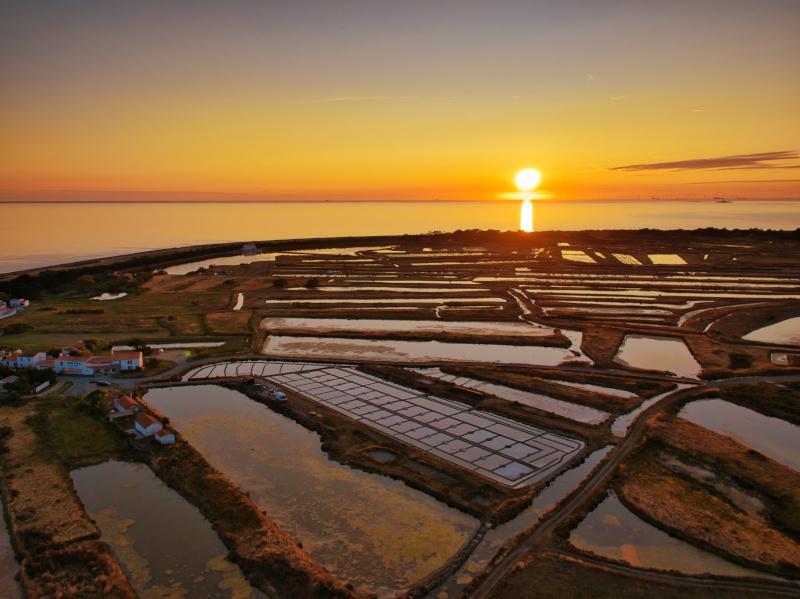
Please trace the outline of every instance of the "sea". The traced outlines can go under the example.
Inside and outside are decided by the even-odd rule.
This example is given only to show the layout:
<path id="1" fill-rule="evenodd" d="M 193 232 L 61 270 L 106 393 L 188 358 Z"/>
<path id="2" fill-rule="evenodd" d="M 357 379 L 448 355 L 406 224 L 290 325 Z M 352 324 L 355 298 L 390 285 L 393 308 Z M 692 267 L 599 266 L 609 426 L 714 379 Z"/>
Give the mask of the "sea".
<path id="1" fill-rule="evenodd" d="M 10 202 L 0 203 L 0 273 L 149 250 L 207 243 L 325 237 L 407 234 L 472 229 L 516 230 L 520 228 L 521 204 L 517 201 L 436 202 L 427 201 L 385 202 L 354 201 L 284 202 Z M 692 229 L 709 227 L 730 228 L 796 229 L 800 226 L 800 201 L 735 201 L 724 203 L 712 201 L 601 201 L 534 201 L 532 226 L 535 231 L 602 229 Z"/>

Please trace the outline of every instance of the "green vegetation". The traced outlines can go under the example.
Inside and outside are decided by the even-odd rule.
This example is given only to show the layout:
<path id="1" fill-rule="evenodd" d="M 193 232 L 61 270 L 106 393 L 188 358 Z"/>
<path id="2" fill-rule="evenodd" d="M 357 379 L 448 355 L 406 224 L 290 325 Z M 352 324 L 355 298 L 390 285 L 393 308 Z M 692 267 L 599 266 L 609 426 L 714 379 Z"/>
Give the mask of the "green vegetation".
<path id="1" fill-rule="evenodd" d="M 6 394 L 12 397 L 32 393 L 37 386 L 45 382 L 50 382 L 51 385 L 56 382 L 56 373 L 51 369 L 47 369 L 41 370 L 33 368 L 13 369 L 0 365 L 0 378 L 15 374 L 19 379 L 12 383 L 5 384 L 0 390 L 0 395 L 4 389 Z"/>
<path id="2" fill-rule="evenodd" d="M 1 329 L 4 336 L 18 335 L 26 332 L 32 330 L 33 327 L 31 325 L 23 323 L 13 323 Z"/>
<path id="3" fill-rule="evenodd" d="M 745 490 L 753 493 L 765 500 L 768 510 L 768 520 L 776 529 L 795 539 L 800 541 L 800 473 L 771 460 L 728 437 L 710 431 L 680 418 L 661 418 L 652 422 L 648 435 L 654 442 L 661 443 L 671 451 L 693 463 L 698 463 L 729 478 Z"/>
<path id="4" fill-rule="evenodd" d="M 38 402 L 35 414 L 28 418 L 27 422 L 39 437 L 45 450 L 53 454 L 69 469 L 84 465 L 101 462 L 109 458 L 122 456 L 130 451 L 128 443 L 122 434 L 102 420 L 104 393 L 100 391 L 95 391 L 78 400 L 69 400 L 61 398 Z"/>
<path id="5" fill-rule="evenodd" d="M 143 370 L 120 372 L 114 375 L 114 378 L 121 379 L 139 378 L 147 376 L 154 376 L 162 373 L 176 366 L 178 364 L 172 361 L 154 358 L 147 358 L 144 362 L 144 366 Z"/>

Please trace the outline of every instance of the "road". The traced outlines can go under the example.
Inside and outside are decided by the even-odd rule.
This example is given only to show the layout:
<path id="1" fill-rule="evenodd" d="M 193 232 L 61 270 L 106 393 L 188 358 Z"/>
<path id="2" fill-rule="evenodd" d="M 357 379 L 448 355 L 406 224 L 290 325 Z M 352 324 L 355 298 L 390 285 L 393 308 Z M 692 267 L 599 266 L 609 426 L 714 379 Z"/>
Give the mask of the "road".
<path id="1" fill-rule="evenodd" d="M 646 429 L 646 423 L 650 416 L 684 399 L 721 383 L 723 381 L 701 381 L 699 385 L 693 388 L 679 390 L 667 396 L 641 413 L 631 426 L 626 437 L 621 441 L 603 464 L 568 500 L 542 519 L 530 534 L 495 565 L 467 595 L 472 599 L 484 599 L 490 597 L 497 584 L 510 572 L 517 562 L 529 553 L 543 545 L 559 525 L 597 491 L 608 483 L 619 465 L 636 445 Z M 777 382 L 800 381 L 800 376 L 760 376 L 735 379 L 737 384 L 752 382 Z M 770 589 L 780 593 L 800 595 L 800 591 L 781 583 L 765 583 L 759 583 L 760 590 Z M 672 580 L 686 582 L 690 577 L 653 572 L 652 579 L 662 579 L 666 577 Z M 726 588 L 748 590 L 750 582 L 725 581 Z M 632 568 L 638 573 L 649 574 L 650 571 Z M 707 585 L 707 579 L 703 579 L 703 583 Z M 602 560 L 596 560 L 605 564 Z"/>
<path id="2" fill-rule="evenodd" d="M 636 445 L 646 429 L 646 423 L 650 416 L 667 408 L 671 405 L 715 386 L 768 382 L 777 383 L 800 381 L 800 375 L 751 376 L 707 381 L 625 371 L 625 375 L 666 381 L 692 383 L 692 387 L 674 391 L 640 413 L 629 429 L 626 437 L 619 443 L 599 469 L 565 502 L 539 522 L 534 530 L 487 573 L 471 591 L 468 596 L 475 599 L 489 598 L 495 587 L 509 572 L 520 559 L 530 552 L 544 546 L 555 529 L 599 489 L 608 483 L 618 467 Z M 216 355 L 190 362 L 185 361 L 166 371 L 154 376 L 131 379 L 107 379 L 113 384 L 128 388 L 149 383 L 166 380 L 175 375 L 203 365 L 233 360 L 249 360 L 280 359 L 257 354 L 243 354 Z M 698 585 L 728 589 L 751 590 L 755 588 L 750 581 L 721 581 L 709 582 L 710 579 L 630 568 L 637 575 L 655 580 L 668 580 L 684 584 L 696 581 Z M 798 594 L 798 590 L 774 583 L 757 583 L 760 590 L 772 590 L 779 593 Z M 60 380 L 70 380 L 88 384 L 86 377 L 59 377 Z M 447 365 L 446 363 L 432 362 L 423 364 L 408 364 L 415 367 Z M 573 366 L 569 370 L 582 370 L 597 372 L 594 368 Z M 602 560 L 595 560 L 607 567 L 609 563 Z M 626 569 L 622 566 L 614 565 L 615 569 Z M 581 556 L 586 562 L 594 559 Z M 396 366 L 397 362 L 386 362 Z M 371 365 L 377 362 L 368 361 Z"/>

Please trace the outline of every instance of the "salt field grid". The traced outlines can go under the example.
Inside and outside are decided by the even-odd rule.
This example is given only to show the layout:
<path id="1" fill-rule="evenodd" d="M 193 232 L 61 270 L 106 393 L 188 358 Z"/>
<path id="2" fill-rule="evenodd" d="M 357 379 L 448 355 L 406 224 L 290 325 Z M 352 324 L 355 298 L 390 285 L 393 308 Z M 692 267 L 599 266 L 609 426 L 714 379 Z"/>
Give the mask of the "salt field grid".
<path id="1" fill-rule="evenodd" d="M 350 366 L 269 361 L 247 361 L 203 366 L 185 375 L 184 381 L 224 377 L 251 376 L 264 377 L 298 393 L 307 398 L 400 441 L 462 468 L 506 486 L 517 488 L 530 485 L 544 478 L 574 458 L 584 447 L 584 442 L 479 410 L 462 403 L 435 397 L 361 372 Z"/>

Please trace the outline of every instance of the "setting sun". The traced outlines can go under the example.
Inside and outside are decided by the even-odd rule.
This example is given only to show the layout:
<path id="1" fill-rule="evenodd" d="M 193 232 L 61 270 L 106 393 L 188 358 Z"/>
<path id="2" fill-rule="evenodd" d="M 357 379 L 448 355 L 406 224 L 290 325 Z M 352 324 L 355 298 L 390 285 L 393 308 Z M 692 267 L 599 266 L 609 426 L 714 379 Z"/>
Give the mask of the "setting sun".
<path id="1" fill-rule="evenodd" d="M 529 192 L 535 189 L 541 183 L 541 174 L 538 170 L 531 168 L 526 168 L 517 172 L 514 178 L 515 184 L 520 191 Z"/>

